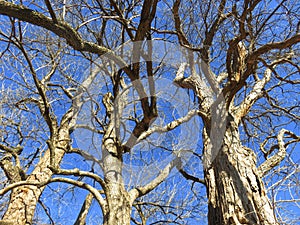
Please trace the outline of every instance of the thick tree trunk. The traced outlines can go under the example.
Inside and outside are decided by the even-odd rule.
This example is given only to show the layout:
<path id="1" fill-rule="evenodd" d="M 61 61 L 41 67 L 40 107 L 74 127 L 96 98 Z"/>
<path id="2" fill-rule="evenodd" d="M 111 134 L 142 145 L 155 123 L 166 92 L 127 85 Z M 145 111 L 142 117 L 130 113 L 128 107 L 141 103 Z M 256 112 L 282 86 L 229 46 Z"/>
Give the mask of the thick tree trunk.
<path id="1" fill-rule="evenodd" d="M 106 184 L 105 191 L 107 206 L 103 213 L 104 217 L 103 225 L 130 225 L 131 211 L 132 205 L 132 201 L 129 194 L 125 188 L 124 183 L 122 176 L 122 160 L 114 154 L 111 153 L 113 152 L 117 154 L 117 148 L 115 144 L 109 143 L 112 139 L 106 139 L 105 145 L 109 151 L 104 150 L 105 154 L 103 168 L 105 172 L 105 180 Z"/>
<path id="2" fill-rule="evenodd" d="M 10 201 L 7 209 L 3 217 L 0 221 L 0 225 L 4 223 L 18 225 L 27 225 L 32 224 L 33 219 L 37 203 L 45 187 L 46 186 L 39 187 L 32 185 L 25 185 L 16 188 L 12 190 L 10 197 Z M 49 148 L 43 156 L 31 174 L 26 180 L 31 181 L 44 182 L 50 179 L 53 173 L 49 168 L 51 159 Z M 55 160 L 56 165 L 59 165 L 65 153 L 66 146 L 68 145 L 69 133 L 67 129 L 65 130 L 61 130 L 59 134 L 60 139 L 57 144 L 55 150 Z"/>
<path id="3" fill-rule="evenodd" d="M 119 189 L 119 193 L 115 194 L 111 192 L 109 196 L 107 196 L 108 202 L 108 209 L 106 215 L 104 216 L 104 220 L 103 225 L 130 225 L 131 215 L 131 211 L 132 207 L 129 196 L 127 191 L 120 187 L 123 185 L 115 184 L 115 186 L 119 186 L 119 188 L 116 187 L 112 188 L 116 190 Z"/>
<path id="4" fill-rule="evenodd" d="M 240 224 L 271 225 L 277 224 L 273 210 L 266 194 L 264 185 L 258 174 L 255 155 L 253 151 L 241 145 L 237 126 L 232 120 L 227 126 L 222 146 L 218 153 L 211 163 L 208 163 L 205 169 L 205 179 L 207 184 L 208 204 L 208 217 L 209 225 L 236 225 Z M 210 141 L 207 137 L 205 146 L 205 148 Z M 204 153 L 209 158 L 210 151 Z"/>
<path id="5" fill-rule="evenodd" d="M 122 175 L 122 168 L 123 164 L 122 155 L 123 153 L 121 148 L 118 143 L 116 132 L 117 132 L 116 128 L 118 123 L 115 121 L 119 118 L 115 119 L 116 114 L 111 115 L 111 121 L 103 138 L 102 151 L 103 163 L 104 179 L 106 184 L 104 190 L 106 197 L 107 206 L 103 211 L 103 225 L 130 225 L 131 205 L 132 205 L 129 194 L 126 190 L 124 185 L 124 181 Z M 113 110 L 112 106 L 106 103 L 106 108 L 108 112 L 112 112 Z"/>

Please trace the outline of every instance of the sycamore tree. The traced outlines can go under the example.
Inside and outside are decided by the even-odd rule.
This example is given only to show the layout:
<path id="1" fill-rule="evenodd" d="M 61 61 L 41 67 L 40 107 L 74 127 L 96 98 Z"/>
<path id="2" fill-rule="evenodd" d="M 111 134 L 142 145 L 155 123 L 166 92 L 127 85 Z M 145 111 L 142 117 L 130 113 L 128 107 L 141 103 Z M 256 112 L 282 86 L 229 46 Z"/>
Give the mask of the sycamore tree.
<path id="1" fill-rule="evenodd" d="M 0 34 L 1 55 L 0 162 L 2 176 L 0 193 L 2 218 L 0 224 L 39 224 L 47 222 L 54 224 L 189 224 L 203 223 L 214 224 L 265 224 L 294 223 L 299 215 L 299 172 L 297 150 L 299 138 L 299 44 L 300 38 L 299 5 L 298 1 L 176 1 L 147 0 L 143 1 L 8 1 L 0 0 L 1 27 Z M 44 216 L 38 217 L 42 208 Z M 206 196 L 201 188 L 206 188 Z"/>

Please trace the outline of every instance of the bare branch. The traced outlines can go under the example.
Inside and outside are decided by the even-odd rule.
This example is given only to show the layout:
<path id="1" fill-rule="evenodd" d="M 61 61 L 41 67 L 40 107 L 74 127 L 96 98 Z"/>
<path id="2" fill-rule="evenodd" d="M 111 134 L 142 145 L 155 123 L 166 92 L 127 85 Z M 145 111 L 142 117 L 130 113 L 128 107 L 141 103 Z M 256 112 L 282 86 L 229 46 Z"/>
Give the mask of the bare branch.
<path id="1" fill-rule="evenodd" d="M 191 175 L 187 173 L 184 169 L 180 168 L 178 170 L 182 175 L 182 176 L 188 180 L 190 180 L 194 182 L 200 183 L 206 185 L 206 183 L 204 179 L 201 179 L 197 177 Z"/>
<path id="2" fill-rule="evenodd" d="M 270 51 L 274 49 L 282 49 L 287 48 L 300 42 L 300 34 L 295 34 L 295 35 L 285 40 L 283 40 L 279 42 L 275 42 L 266 44 L 259 48 L 251 54 L 248 56 L 246 60 L 248 64 L 253 64 L 257 58 L 261 55 Z"/>
<path id="3" fill-rule="evenodd" d="M 291 137 L 295 139 L 297 139 L 298 142 L 300 142 L 300 137 L 296 136 L 295 134 L 288 130 L 283 129 L 278 133 L 277 137 L 278 145 L 278 152 L 269 158 L 261 165 L 260 165 L 258 169 L 260 177 L 262 177 L 265 175 L 272 169 L 276 166 L 285 158 L 286 154 L 286 147 L 283 138 L 284 140 L 284 135 L 287 134 Z"/>
<path id="4" fill-rule="evenodd" d="M 159 175 L 147 184 L 144 186 L 135 188 L 130 190 L 129 193 L 131 201 L 132 202 L 137 198 L 147 194 L 148 193 L 154 189 L 167 178 L 172 169 L 175 167 L 178 162 L 178 159 L 176 158 L 170 162 L 164 169 L 160 171 Z"/>
<path id="5" fill-rule="evenodd" d="M 40 13 L 22 6 L 11 3 L 4 0 L 0 0 L 0 14 L 14 17 L 26 22 L 42 27 L 54 33 L 60 37 L 64 38 L 70 46 L 71 46 L 76 50 L 81 51 L 85 51 L 98 54 L 99 55 L 107 54 L 107 56 L 113 58 L 118 65 L 122 67 L 126 67 L 126 63 L 122 59 L 118 57 L 110 50 L 104 47 L 95 44 L 90 42 L 84 41 L 76 31 L 68 24 L 62 21 L 58 21 L 58 23 L 54 23 L 54 21 Z"/>
<path id="6" fill-rule="evenodd" d="M 157 126 L 155 126 L 142 133 L 139 137 L 136 142 L 138 142 L 146 138 L 152 134 L 156 132 L 161 133 L 169 131 L 174 129 L 180 125 L 188 121 L 193 117 L 196 115 L 197 115 L 201 112 L 198 110 L 191 110 L 185 116 L 173 121 L 169 123 L 163 127 Z"/>
<path id="7" fill-rule="evenodd" d="M 76 168 L 68 170 L 62 169 L 50 168 L 55 174 L 62 175 L 66 175 L 83 176 L 88 177 L 93 179 L 99 183 L 100 183 L 103 189 L 105 190 L 106 186 L 106 185 L 103 179 L 97 175 L 97 174 L 86 171 L 78 170 L 80 169 Z"/>
<path id="8" fill-rule="evenodd" d="M 190 44 L 183 31 L 182 32 L 181 23 L 179 12 L 179 9 L 181 1 L 182 0 L 177 0 L 174 2 L 173 9 L 173 13 L 175 25 L 175 28 L 177 32 L 177 36 L 180 43 L 181 44 L 184 46 L 190 46 Z"/>
<path id="9" fill-rule="evenodd" d="M 99 203 L 104 213 L 106 212 L 106 201 L 101 195 L 99 191 L 93 187 L 81 181 L 76 181 L 68 178 L 56 177 L 43 182 L 33 181 L 21 181 L 11 184 L 4 188 L 0 190 L 0 196 L 5 194 L 9 191 L 17 187 L 24 186 L 34 186 L 39 188 L 47 185 L 51 183 L 60 182 L 68 183 L 82 188 L 87 190 L 91 192 L 95 198 Z"/>
<path id="10" fill-rule="evenodd" d="M 265 72 L 264 77 L 260 80 L 256 81 L 256 82 L 252 90 L 238 107 L 235 111 L 236 116 L 237 120 L 238 123 L 249 111 L 253 105 L 263 94 L 263 90 L 266 84 L 270 81 L 272 72 L 273 71 L 269 68 L 267 68 Z"/>
<path id="11" fill-rule="evenodd" d="M 56 16 L 51 5 L 50 1 L 48 0 L 44 0 L 48 10 L 54 23 L 58 23 Z"/>
<path id="12" fill-rule="evenodd" d="M 86 197 L 84 202 L 82 206 L 78 216 L 74 224 L 75 225 L 85 225 L 86 223 L 86 217 L 88 213 L 89 209 L 91 206 L 93 200 L 93 196 L 92 193 L 89 193 Z"/>

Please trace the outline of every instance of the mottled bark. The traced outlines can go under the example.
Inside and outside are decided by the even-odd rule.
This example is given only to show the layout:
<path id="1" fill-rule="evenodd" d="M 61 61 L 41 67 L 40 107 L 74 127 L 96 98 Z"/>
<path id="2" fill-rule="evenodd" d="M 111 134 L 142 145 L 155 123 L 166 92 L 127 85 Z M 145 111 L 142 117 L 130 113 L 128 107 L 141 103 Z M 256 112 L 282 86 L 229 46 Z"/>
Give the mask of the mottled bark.
<path id="1" fill-rule="evenodd" d="M 273 210 L 266 194 L 266 191 L 256 166 L 256 157 L 253 151 L 241 145 L 237 124 L 233 121 L 229 121 L 227 125 L 222 146 L 215 158 L 205 169 L 205 178 L 207 186 L 208 204 L 208 217 L 209 225 L 227 225 L 250 224 L 268 225 L 277 224 Z M 207 143 L 211 141 L 207 139 Z"/>
<path id="2" fill-rule="evenodd" d="M 123 152 L 118 140 L 117 132 L 117 128 L 119 123 L 119 116 L 123 109 L 124 103 L 118 104 L 119 108 L 115 109 L 113 104 L 111 104 L 112 100 L 112 96 L 109 92 L 104 96 L 104 100 L 103 102 L 108 113 L 110 118 L 110 122 L 103 138 L 102 147 L 103 164 L 104 180 L 106 184 L 104 190 L 106 197 L 106 207 L 103 211 L 103 224 L 106 225 L 129 225 L 130 223 L 131 206 L 129 194 L 125 189 L 124 182 L 122 176 L 122 162 L 123 164 L 122 156 Z M 114 109 L 116 111 L 114 114 Z"/>
<path id="3" fill-rule="evenodd" d="M 105 182 L 106 184 L 104 192 L 105 192 L 107 205 L 105 210 L 103 210 L 103 218 L 104 216 L 103 225 L 130 225 L 131 204 L 130 197 L 128 193 L 125 189 L 124 182 L 122 176 L 122 163 L 121 156 L 118 152 L 118 148 L 113 141 L 116 138 L 113 138 L 114 134 L 114 130 L 110 135 L 104 137 L 104 146 L 107 147 L 103 150 L 104 156 L 104 160 L 103 167 L 105 175 Z"/>
<path id="4" fill-rule="evenodd" d="M 128 193 L 125 189 L 123 184 L 118 182 L 110 182 L 107 186 L 106 197 L 107 195 L 107 209 L 105 214 L 104 215 L 104 219 L 103 224 L 106 225 L 130 225 L 131 211 L 132 207 L 132 203 L 130 197 Z"/>
<path id="5" fill-rule="evenodd" d="M 1 221 L 5 221 L 10 222 L 13 224 L 23 225 L 32 224 L 33 219 L 37 203 L 41 194 L 45 187 L 46 186 L 39 187 L 31 185 L 24 185 L 16 188 L 12 190 L 8 207 Z M 51 178 L 53 172 L 49 168 L 51 159 L 50 154 L 49 148 L 42 157 L 38 164 L 33 171 L 26 180 L 31 181 L 44 182 Z M 60 163 L 65 153 L 66 146 L 68 145 L 69 136 L 69 132 L 66 130 L 60 130 L 60 138 L 57 143 L 55 150 L 55 161 L 57 165 Z"/>

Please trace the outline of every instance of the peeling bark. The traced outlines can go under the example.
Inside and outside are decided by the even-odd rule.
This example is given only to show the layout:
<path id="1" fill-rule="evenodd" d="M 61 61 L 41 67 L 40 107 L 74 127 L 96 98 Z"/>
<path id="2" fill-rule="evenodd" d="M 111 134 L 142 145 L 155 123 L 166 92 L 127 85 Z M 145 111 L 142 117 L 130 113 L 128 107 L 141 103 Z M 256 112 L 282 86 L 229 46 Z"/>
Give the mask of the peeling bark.
<path id="1" fill-rule="evenodd" d="M 118 182 L 113 183 L 113 182 L 108 185 L 107 192 L 107 200 L 108 204 L 107 208 L 107 212 L 104 216 L 104 220 L 103 225 L 130 225 L 130 222 L 132 205 L 129 194 L 128 193 L 125 189 L 123 184 Z"/>
<path id="2" fill-rule="evenodd" d="M 1 221 L 5 221 L 10 222 L 14 224 L 23 225 L 32 224 L 32 222 L 38 200 L 43 191 L 46 186 L 39 187 L 31 185 L 25 185 L 13 189 L 11 193 L 10 201 L 7 209 Z M 48 149 L 43 156 L 33 171 L 31 175 L 28 176 L 27 181 L 34 181 L 43 182 L 51 178 L 53 172 L 49 168 L 51 159 L 50 155 L 50 150 Z M 66 145 L 69 143 L 65 140 L 69 140 L 69 132 L 61 129 L 60 135 L 61 138 L 59 144 L 55 149 L 55 162 L 59 165 L 65 153 Z"/>
<path id="3" fill-rule="evenodd" d="M 208 214 L 209 225 L 226 225 L 253 224 L 266 225 L 277 224 L 273 210 L 266 194 L 266 191 L 256 166 L 256 157 L 253 151 L 241 145 L 237 126 L 232 120 L 227 126 L 223 141 L 223 145 L 209 167 L 205 168 L 205 178 L 207 186 L 208 204 L 209 213 Z"/>

